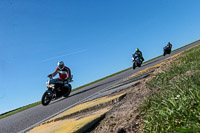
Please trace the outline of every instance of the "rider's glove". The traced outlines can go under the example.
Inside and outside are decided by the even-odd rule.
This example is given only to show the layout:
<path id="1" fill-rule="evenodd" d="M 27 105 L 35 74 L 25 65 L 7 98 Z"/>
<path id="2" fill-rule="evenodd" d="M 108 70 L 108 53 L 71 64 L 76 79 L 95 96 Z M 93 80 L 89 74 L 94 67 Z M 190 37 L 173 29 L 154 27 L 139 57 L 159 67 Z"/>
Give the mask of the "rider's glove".
<path id="1" fill-rule="evenodd" d="M 52 74 L 49 74 L 48 77 L 51 78 L 53 77 Z"/>

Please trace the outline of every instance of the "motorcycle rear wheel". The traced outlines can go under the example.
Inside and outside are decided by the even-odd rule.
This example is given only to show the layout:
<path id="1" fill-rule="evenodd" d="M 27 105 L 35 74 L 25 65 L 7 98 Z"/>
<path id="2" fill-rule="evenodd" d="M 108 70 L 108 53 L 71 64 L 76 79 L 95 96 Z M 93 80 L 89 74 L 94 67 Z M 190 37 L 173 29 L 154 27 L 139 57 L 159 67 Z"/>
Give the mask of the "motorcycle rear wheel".
<path id="1" fill-rule="evenodd" d="M 66 98 L 70 95 L 72 87 L 69 83 L 69 88 L 68 86 L 66 94 L 62 95 Z"/>
<path id="2" fill-rule="evenodd" d="M 137 64 L 138 67 L 141 67 L 142 61 L 138 61 Z"/>

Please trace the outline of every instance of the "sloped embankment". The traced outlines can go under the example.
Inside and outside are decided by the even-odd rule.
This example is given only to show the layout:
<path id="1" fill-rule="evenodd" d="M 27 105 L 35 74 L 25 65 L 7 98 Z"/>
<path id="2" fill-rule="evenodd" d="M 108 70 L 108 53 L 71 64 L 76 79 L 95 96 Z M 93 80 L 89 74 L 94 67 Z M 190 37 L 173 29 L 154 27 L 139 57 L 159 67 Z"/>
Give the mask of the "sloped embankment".
<path id="1" fill-rule="evenodd" d="M 173 131 L 180 132 L 200 132 L 200 61 L 199 63 L 200 57 L 199 55 L 200 51 L 200 45 L 186 51 L 181 55 L 179 59 L 176 60 L 172 63 L 164 70 L 159 71 L 151 81 L 147 83 L 148 88 L 155 90 L 155 89 L 160 90 L 155 93 L 145 101 L 141 107 L 143 116 L 144 124 L 144 131 L 147 132 L 175 132 Z"/>
<path id="2" fill-rule="evenodd" d="M 199 54 L 200 52 L 200 47 L 199 45 L 194 48 L 188 50 L 178 55 L 173 58 L 168 59 L 158 65 L 154 66 L 154 72 L 150 73 L 152 74 L 146 78 L 142 79 L 138 85 L 124 90 L 127 94 L 126 97 L 114 106 L 112 110 L 107 113 L 105 117 L 91 133 L 108 132 L 124 133 L 129 132 L 199 132 L 200 122 L 200 58 Z"/>

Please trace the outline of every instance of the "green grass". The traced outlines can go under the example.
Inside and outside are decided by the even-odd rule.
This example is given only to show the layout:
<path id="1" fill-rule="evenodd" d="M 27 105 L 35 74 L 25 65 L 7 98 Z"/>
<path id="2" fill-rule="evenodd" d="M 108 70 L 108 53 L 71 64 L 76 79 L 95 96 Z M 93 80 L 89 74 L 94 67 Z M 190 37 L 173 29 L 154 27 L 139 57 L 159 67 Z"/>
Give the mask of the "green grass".
<path id="1" fill-rule="evenodd" d="M 27 109 L 38 105 L 42 103 L 41 102 L 38 102 L 31 104 L 20 108 L 9 112 L 7 113 L 2 114 L 0 115 L 0 119 L 4 118 L 11 115 Z M 128 68 L 123 70 L 115 73 L 111 75 L 109 75 L 105 77 L 100 79 L 86 84 L 76 88 L 71 91 L 75 91 L 78 90 L 82 88 L 90 85 L 103 80 L 118 74 L 131 69 L 133 68 L 131 67 Z M 145 63 L 149 62 L 158 58 L 162 56 L 162 55 L 159 56 L 144 62 Z M 175 50 L 173 51 L 175 51 L 182 48 L 192 44 L 198 41 L 200 40 L 198 40 L 194 42 L 184 46 Z"/>
<path id="2" fill-rule="evenodd" d="M 200 57 L 199 55 L 200 51 L 200 46 L 193 48 L 184 52 L 184 56 L 172 63 L 166 71 L 161 71 L 149 82 L 147 84 L 151 89 L 155 90 L 153 95 L 147 99 L 143 102 L 140 108 L 141 112 L 144 116 L 143 118 L 144 122 L 144 129 L 143 127 L 144 132 L 158 132 L 156 133 L 165 132 L 200 132 L 200 61 L 199 63 Z"/>

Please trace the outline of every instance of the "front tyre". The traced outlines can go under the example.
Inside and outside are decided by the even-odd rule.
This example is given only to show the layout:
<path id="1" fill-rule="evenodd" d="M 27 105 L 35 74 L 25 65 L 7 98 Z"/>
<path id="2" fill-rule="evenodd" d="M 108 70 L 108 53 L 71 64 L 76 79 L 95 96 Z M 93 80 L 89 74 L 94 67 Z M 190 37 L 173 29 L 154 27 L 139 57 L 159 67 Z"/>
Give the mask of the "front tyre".
<path id="1" fill-rule="evenodd" d="M 166 52 L 164 50 L 163 56 L 167 55 L 166 54 Z"/>
<path id="2" fill-rule="evenodd" d="M 135 61 L 133 64 L 133 69 L 135 69 L 136 68 Z"/>
<path id="3" fill-rule="evenodd" d="M 43 106 L 49 105 L 48 104 L 51 102 L 52 98 L 51 93 L 48 89 L 47 92 L 46 90 L 42 97 L 41 102 Z"/>

